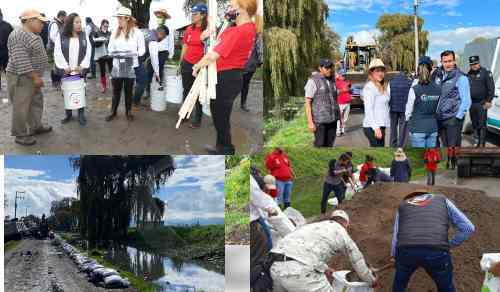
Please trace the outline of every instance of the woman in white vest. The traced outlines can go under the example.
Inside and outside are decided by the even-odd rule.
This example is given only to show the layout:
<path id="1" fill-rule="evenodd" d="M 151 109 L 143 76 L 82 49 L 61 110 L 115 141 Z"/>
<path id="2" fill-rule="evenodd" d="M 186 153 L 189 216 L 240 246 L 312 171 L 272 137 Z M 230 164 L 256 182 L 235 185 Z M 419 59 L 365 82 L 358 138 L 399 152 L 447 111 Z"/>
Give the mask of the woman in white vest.
<path id="1" fill-rule="evenodd" d="M 89 40 L 88 35 L 82 31 L 82 27 L 81 18 L 75 13 L 71 13 L 66 20 L 62 32 L 57 35 L 54 47 L 54 60 L 57 71 L 57 75 L 63 77 L 79 75 L 82 79 L 86 74 L 86 72 L 90 66 L 91 50 L 91 46 Z M 84 127 L 86 124 L 86 119 L 84 113 L 84 109 L 83 107 L 78 110 L 79 123 Z M 72 119 L 72 110 L 66 109 L 66 117 L 60 122 L 64 124 L 68 122 Z"/>
<path id="2" fill-rule="evenodd" d="M 136 27 L 135 22 L 131 14 L 131 10 L 125 7 L 120 7 L 116 15 L 118 19 L 118 28 L 113 32 L 109 42 L 108 49 L 110 55 L 114 58 L 113 63 L 112 76 L 113 94 L 111 114 L 105 118 L 107 122 L 111 121 L 116 117 L 117 111 L 121 96 L 122 88 L 125 96 L 126 117 L 131 122 L 134 118 L 131 112 L 133 91 L 135 76 L 134 68 L 139 66 L 138 56 L 145 55 L 145 45 L 143 33 Z"/>

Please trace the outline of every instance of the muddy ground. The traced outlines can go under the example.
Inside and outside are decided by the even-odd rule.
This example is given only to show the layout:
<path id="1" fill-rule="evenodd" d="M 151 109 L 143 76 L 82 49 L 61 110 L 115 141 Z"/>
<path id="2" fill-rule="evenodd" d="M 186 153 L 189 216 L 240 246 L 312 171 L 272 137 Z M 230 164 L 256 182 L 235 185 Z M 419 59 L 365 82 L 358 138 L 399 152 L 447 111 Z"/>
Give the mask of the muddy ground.
<path id="1" fill-rule="evenodd" d="M 451 250 L 454 268 L 454 282 L 458 292 L 479 291 L 485 275 L 480 269 L 479 263 L 483 253 L 490 252 L 500 252 L 500 200 L 486 196 L 484 192 L 465 188 L 436 186 L 431 188 L 431 191 L 443 193 L 450 199 L 465 213 L 475 226 L 476 230 L 469 240 L 457 248 Z M 397 207 L 402 198 L 417 188 L 425 186 L 413 184 L 376 184 L 355 195 L 352 200 L 346 202 L 341 208 L 349 213 L 351 220 L 349 232 L 365 256 L 368 263 L 374 267 L 380 267 L 389 261 L 393 221 Z M 420 269 L 412 276 L 407 292 L 428 292 L 437 290 L 431 278 Z M 389 270 L 379 274 L 382 287 L 376 291 L 391 291 L 392 281 L 394 277 L 394 270 Z M 344 257 L 339 257 L 332 260 L 332 266 L 336 269 L 352 269 Z"/>
<path id="2" fill-rule="evenodd" d="M 57 91 L 51 87 L 49 72 L 44 75 L 45 86 L 43 90 L 45 102 L 43 121 L 55 129 L 52 133 L 38 136 L 36 145 L 28 147 L 16 144 L 10 135 L 12 106 L 7 101 L 7 97 L 5 75 L 2 76 L 2 85 L 0 93 L 0 152 L 12 154 L 37 153 L 46 154 L 76 153 L 83 154 L 158 154 L 162 153 L 177 154 L 205 154 L 204 145 L 215 143 L 215 130 L 210 117 L 203 116 L 202 127 L 198 129 L 190 129 L 188 123 L 182 125 L 179 131 L 175 129 L 180 105 L 168 103 L 166 112 L 152 112 L 149 106 L 144 107 L 134 113 L 136 121 L 128 122 L 125 117 L 123 96 L 120 104 L 117 118 L 109 123 L 105 121 L 105 117 L 109 114 L 111 105 L 111 88 L 104 95 L 100 91 L 100 81 L 93 79 L 87 81 L 87 118 L 88 122 L 86 127 L 80 127 L 76 119 L 68 124 L 61 125 L 60 121 L 64 116 L 64 106 L 60 91 Z M 247 113 L 240 110 L 240 97 L 235 100 L 232 117 L 232 133 L 233 143 L 238 153 L 246 154 L 259 151 L 262 141 L 262 81 L 254 79 L 251 84 L 247 105 L 252 112 Z M 168 74 L 174 74 L 175 69 L 169 68 Z"/>
<path id="3" fill-rule="evenodd" d="M 5 291 L 54 292 L 91 292 L 98 291 L 135 292 L 138 290 L 132 288 L 124 289 L 106 289 L 101 287 L 97 287 L 92 283 L 88 281 L 85 274 L 79 272 L 77 267 L 70 258 L 55 247 L 51 245 L 49 240 L 43 240 L 25 239 L 17 246 L 12 250 L 5 252 L 4 261 L 4 287 Z"/>

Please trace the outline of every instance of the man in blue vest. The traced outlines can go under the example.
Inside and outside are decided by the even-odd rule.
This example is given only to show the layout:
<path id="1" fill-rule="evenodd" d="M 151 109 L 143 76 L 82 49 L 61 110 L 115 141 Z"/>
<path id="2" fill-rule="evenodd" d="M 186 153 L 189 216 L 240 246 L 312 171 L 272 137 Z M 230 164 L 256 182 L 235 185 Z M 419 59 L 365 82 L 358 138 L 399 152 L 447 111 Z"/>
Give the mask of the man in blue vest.
<path id="1" fill-rule="evenodd" d="M 391 147 L 404 147 L 408 139 L 407 123 L 405 119 L 405 111 L 409 93 L 412 82 L 404 72 L 400 72 L 389 82 L 390 90 L 390 102 L 389 100 L 391 125 L 390 132 L 390 143 Z"/>
<path id="2" fill-rule="evenodd" d="M 463 123 L 465 114 L 470 109 L 471 101 L 469 81 L 465 74 L 460 71 L 456 65 L 455 53 L 450 50 L 441 53 L 441 62 L 442 66 L 435 70 L 432 77 L 434 83 L 441 87 L 441 94 L 438 103 L 436 114 L 439 126 L 439 136 L 444 147 L 460 147 L 461 145 Z"/>
<path id="3" fill-rule="evenodd" d="M 394 222 L 391 254 L 395 259 L 396 274 L 393 283 L 393 292 L 404 292 L 413 273 L 419 268 L 423 268 L 434 281 L 439 292 L 455 292 L 453 281 L 453 267 L 449 250 L 460 245 L 471 236 L 476 229 L 469 219 L 448 199 L 443 195 L 430 193 L 424 190 L 417 190 L 404 198 L 400 204 Z M 448 240 L 448 231 L 451 224 L 457 231 L 452 238 Z"/>
<path id="4" fill-rule="evenodd" d="M 469 79 L 470 85 L 472 103 L 470 111 L 470 115 L 474 134 L 477 138 L 477 147 L 485 147 L 486 142 L 487 124 L 487 110 L 492 107 L 492 101 L 495 95 L 495 87 L 492 72 L 481 66 L 479 56 L 471 56 L 469 58 L 470 70 L 467 75 Z"/>

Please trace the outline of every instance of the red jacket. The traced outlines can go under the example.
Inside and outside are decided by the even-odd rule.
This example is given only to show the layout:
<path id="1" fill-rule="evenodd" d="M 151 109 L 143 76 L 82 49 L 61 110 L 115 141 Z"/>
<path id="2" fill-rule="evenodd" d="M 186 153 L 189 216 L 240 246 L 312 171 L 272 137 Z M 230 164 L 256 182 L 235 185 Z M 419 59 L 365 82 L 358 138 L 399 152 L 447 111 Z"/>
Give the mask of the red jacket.
<path id="1" fill-rule="evenodd" d="M 439 150 L 432 148 L 434 149 L 429 149 L 425 151 L 424 156 L 424 160 L 426 165 L 426 169 L 429 171 L 436 171 L 437 169 L 438 163 L 439 163 L 441 159 Z"/>
<path id="2" fill-rule="evenodd" d="M 347 104 L 351 103 L 352 97 L 352 96 L 350 92 L 351 84 L 348 80 L 344 80 L 336 79 L 336 86 L 339 92 L 339 94 L 337 98 L 338 103 L 341 104 Z"/>
<path id="3" fill-rule="evenodd" d="M 368 181 L 367 180 L 366 172 L 370 169 L 375 167 L 374 163 L 366 162 L 362 165 L 362 166 L 360 170 L 359 179 L 359 181 L 364 182 Z"/>
<path id="4" fill-rule="evenodd" d="M 285 152 L 279 150 L 275 150 L 266 156 L 265 163 L 269 173 L 274 176 L 277 180 L 284 181 L 290 181 L 293 177 L 290 160 L 288 158 Z"/>

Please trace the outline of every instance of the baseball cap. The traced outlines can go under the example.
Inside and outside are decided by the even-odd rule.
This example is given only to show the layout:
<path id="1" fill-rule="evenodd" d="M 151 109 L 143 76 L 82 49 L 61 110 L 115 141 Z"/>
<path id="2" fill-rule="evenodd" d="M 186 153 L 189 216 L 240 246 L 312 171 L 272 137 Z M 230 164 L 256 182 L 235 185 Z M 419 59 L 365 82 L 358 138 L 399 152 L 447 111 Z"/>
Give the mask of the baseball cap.
<path id="1" fill-rule="evenodd" d="M 469 59 L 469 64 L 472 65 L 479 64 L 480 62 L 479 56 L 475 55 L 476 56 L 470 56 Z"/>
<path id="2" fill-rule="evenodd" d="M 421 56 L 419 59 L 419 60 L 418 64 L 421 65 L 425 65 L 423 64 L 431 66 L 433 65 L 433 63 L 430 57 L 426 56 Z"/>
<path id="3" fill-rule="evenodd" d="M 319 63 L 320 67 L 328 68 L 332 68 L 333 66 L 333 62 L 328 59 L 320 59 Z"/>
<path id="4" fill-rule="evenodd" d="M 208 12 L 208 8 L 205 4 L 201 3 L 200 3 L 193 5 L 191 8 L 191 12 L 194 13 L 199 12 L 203 13 L 207 13 Z"/>
<path id="5" fill-rule="evenodd" d="M 22 20 L 34 19 L 34 18 L 38 19 L 43 22 L 47 22 L 48 20 L 46 17 L 42 16 L 40 12 L 36 10 L 32 9 L 27 9 L 29 10 L 26 10 L 21 14 L 19 18 Z"/>
<path id="6" fill-rule="evenodd" d="M 332 212 L 330 218 L 338 217 L 342 218 L 348 222 L 349 224 L 350 220 L 348 215 L 345 211 L 341 210 L 336 210 Z"/>

